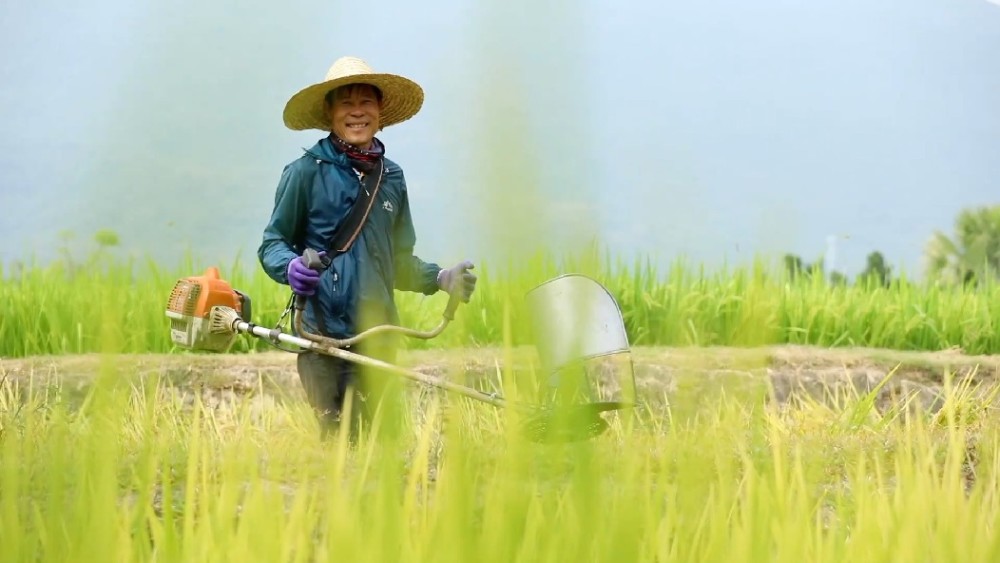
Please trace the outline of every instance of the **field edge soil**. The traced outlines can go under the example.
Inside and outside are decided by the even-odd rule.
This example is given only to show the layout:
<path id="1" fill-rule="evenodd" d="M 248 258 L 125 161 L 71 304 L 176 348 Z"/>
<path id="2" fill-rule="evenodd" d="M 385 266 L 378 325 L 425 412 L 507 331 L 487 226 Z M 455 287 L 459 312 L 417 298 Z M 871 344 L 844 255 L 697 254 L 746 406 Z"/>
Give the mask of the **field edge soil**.
<path id="1" fill-rule="evenodd" d="M 782 345 L 751 348 L 715 347 L 633 347 L 630 356 L 639 388 L 661 388 L 681 374 L 697 377 L 736 374 L 770 376 L 778 386 L 793 387 L 812 382 L 853 382 L 869 388 L 891 372 L 895 380 L 939 388 L 949 373 L 957 378 L 971 377 L 976 382 L 992 383 L 1000 373 L 1000 355 L 971 356 L 956 350 L 930 352 L 861 348 L 829 348 L 806 346 Z M 196 353 L 104 355 L 98 354 L 43 356 L 21 358 L 0 358 L 0 380 L 58 382 L 85 387 L 104 368 L 126 375 L 141 376 L 156 374 L 175 384 L 244 389 L 258 387 L 263 379 L 276 388 L 297 384 L 294 353 L 275 351 L 249 354 L 210 354 Z M 533 349 L 525 348 L 510 350 L 489 347 L 452 349 L 410 350 L 400 354 L 398 364 L 431 376 L 451 377 L 460 372 L 485 377 L 495 374 L 509 362 L 519 363 L 533 360 Z"/>

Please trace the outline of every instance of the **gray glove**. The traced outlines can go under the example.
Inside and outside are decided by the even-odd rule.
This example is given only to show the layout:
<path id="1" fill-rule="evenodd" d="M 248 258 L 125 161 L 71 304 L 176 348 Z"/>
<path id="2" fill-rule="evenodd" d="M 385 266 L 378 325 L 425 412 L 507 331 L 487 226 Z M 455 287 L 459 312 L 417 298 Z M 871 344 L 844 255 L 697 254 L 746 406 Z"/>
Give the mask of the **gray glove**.
<path id="1" fill-rule="evenodd" d="M 477 280 L 477 278 L 472 272 L 468 271 L 474 268 L 474 264 L 470 261 L 466 260 L 459 263 L 451 268 L 443 269 L 438 273 L 437 280 L 439 288 L 449 293 L 453 293 L 458 292 L 463 302 L 469 302 L 471 296 L 474 291 Z"/>

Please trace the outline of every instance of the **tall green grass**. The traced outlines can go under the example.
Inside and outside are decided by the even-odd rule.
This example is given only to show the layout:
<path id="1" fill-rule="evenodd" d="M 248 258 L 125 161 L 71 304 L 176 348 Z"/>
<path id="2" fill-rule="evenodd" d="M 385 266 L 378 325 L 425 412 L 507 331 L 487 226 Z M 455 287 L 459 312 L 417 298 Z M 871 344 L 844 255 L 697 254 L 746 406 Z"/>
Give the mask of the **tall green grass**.
<path id="1" fill-rule="evenodd" d="M 110 361 L 80 406 L 57 400 L 58 392 L 25 379 L 0 383 L 0 543 L 5 561 L 532 561 L 965 561 L 996 561 L 1000 554 L 1000 535 L 995 523 L 1000 514 L 1000 437 L 996 417 L 982 397 L 959 385 L 947 388 L 944 408 L 937 413 L 886 414 L 874 408 L 871 397 L 841 396 L 831 404 L 805 401 L 786 409 L 765 405 L 758 393 L 721 395 L 688 403 L 683 417 L 670 405 L 652 402 L 630 423 L 617 422 L 609 433 L 593 441 L 563 445 L 539 445 L 524 441 L 504 413 L 434 395 L 412 394 L 410 429 L 399 441 L 364 440 L 352 450 L 341 439 L 321 443 L 311 418 L 298 401 L 263 407 L 257 395 L 218 409 L 150 379 L 139 381 Z"/>
<path id="2" fill-rule="evenodd" d="M 862 346 L 911 350 L 937 350 L 957 347 L 972 354 L 1000 352 L 1000 285 L 992 282 L 977 288 L 943 286 L 899 281 L 889 286 L 832 285 L 820 278 L 790 278 L 761 259 L 751 266 L 710 271 L 679 260 L 661 272 L 647 263 L 614 261 L 593 251 L 556 259 L 540 255 L 511 264 L 478 264 L 479 285 L 471 303 L 461 306 L 455 324 L 433 341 L 409 341 L 413 347 L 443 347 L 500 344 L 503 315 L 508 314 L 517 322 L 526 316 L 523 295 L 535 285 L 571 271 L 590 275 L 606 286 L 620 305 L 632 345 L 681 346 L 799 344 L 827 346 Z M 105 258 L 71 268 L 62 262 L 43 267 L 30 265 L 15 273 L 0 274 L 0 357 L 98 352 L 102 321 L 120 327 L 120 350 L 135 353 L 172 351 L 163 307 L 177 278 L 200 274 L 208 264 L 191 259 L 176 269 L 165 269 L 150 261 Z M 253 298 L 255 323 L 273 327 L 288 303 L 289 289 L 272 281 L 255 266 L 237 259 L 231 264 L 219 264 L 223 277 Z M 404 325 L 429 328 L 438 322 L 447 296 L 396 293 Z M 261 351 L 269 346 L 260 340 L 242 339 L 234 348 L 234 352 Z M 514 344 L 527 343 L 529 336 L 522 331 L 512 334 Z"/>

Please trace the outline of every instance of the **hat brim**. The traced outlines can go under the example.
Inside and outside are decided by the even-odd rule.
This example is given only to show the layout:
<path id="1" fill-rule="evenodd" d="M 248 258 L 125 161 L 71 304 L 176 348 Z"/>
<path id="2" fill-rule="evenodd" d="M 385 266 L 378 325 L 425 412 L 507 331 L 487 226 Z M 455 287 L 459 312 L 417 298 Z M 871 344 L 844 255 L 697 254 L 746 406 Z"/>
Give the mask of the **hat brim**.
<path id="1" fill-rule="evenodd" d="M 344 85 L 355 83 L 369 84 L 380 89 L 383 96 L 383 104 L 380 113 L 380 127 L 384 128 L 410 119 L 421 109 L 424 97 L 423 89 L 415 82 L 402 76 L 385 73 L 371 73 L 350 75 L 315 84 L 302 89 L 291 97 L 286 104 L 283 113 L 283 120 L 288 129 L 297 130 L 318 129 L 324 131 L 331 131 L 331 124 L 325 108 L 325 96 L 331 90 Z"/>

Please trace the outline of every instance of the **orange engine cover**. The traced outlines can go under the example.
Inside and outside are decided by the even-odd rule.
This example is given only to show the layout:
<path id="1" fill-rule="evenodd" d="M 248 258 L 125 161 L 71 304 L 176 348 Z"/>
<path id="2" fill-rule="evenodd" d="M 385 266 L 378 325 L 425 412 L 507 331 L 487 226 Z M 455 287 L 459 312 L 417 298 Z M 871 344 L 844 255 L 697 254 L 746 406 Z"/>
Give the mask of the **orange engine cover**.
<path id="1" fill-rule="evenodd" d="M 242 313 L 240 299 L 229 283 L 220 277 L 218 268 L 209 266 L 201 276 L 192 276 L 178 280 L 169 298 L 167 309 L 183 316 L 205 318 L 213 306 L 221 306 L 230 307 L 237 311 Z"/>
<path id="2" fill-rule="evenodd" d="M 208 267 L 202 275 L 183 278 L 176 282 L 168 300 L 166 314 L 171 320 L 171 340 L 183 348 L 213 351 L 223 351 L 229 348 L 235 338 L 235 333 L 213 333 L 210 329 L 209 316 L 213 307 L 227 307 L 236 311 L 242 319 L 249 321 L 249 301 L 248 297 L 234 290 L 229 283 L 220 277 L 218 267 Z"/>

